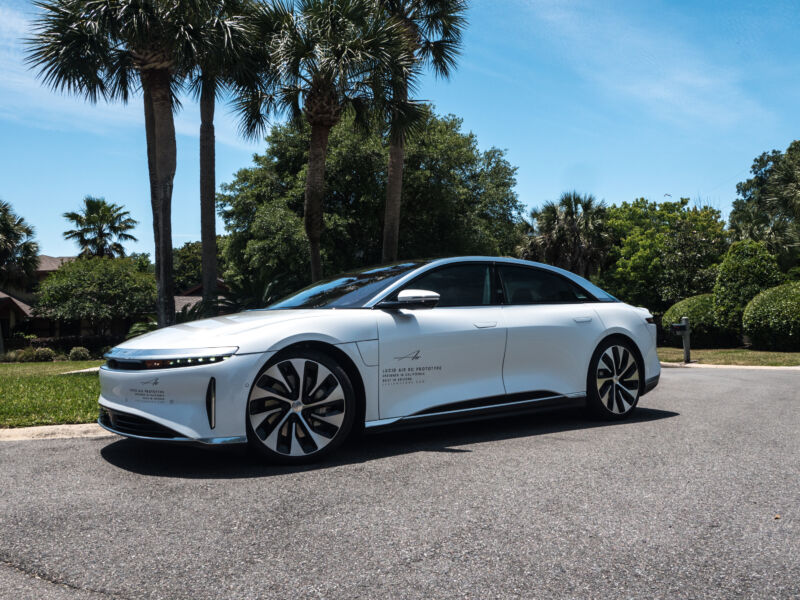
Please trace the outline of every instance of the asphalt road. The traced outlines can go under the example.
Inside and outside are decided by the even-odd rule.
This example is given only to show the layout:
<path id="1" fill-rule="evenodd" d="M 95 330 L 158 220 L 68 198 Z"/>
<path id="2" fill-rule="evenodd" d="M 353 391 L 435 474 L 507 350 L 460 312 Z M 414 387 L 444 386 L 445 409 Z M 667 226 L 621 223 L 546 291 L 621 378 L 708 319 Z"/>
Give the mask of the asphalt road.
<path id="1" fill-rule="evenodd" d="M 150 446 L 114 438 L 11 442 L 0 444 L 0 597 L 7 598 L 476 598 L 733 598 L 800 598 L 800 372 L 786 372 L 665 369 L 660 387 L 642 400 L 636 418 L 614 426 L 590 422 L 573 412 L 376 435 L 345 448 L 338 459 L 322 466 L 293 469 L 262 466 L 241 452 Z"/>

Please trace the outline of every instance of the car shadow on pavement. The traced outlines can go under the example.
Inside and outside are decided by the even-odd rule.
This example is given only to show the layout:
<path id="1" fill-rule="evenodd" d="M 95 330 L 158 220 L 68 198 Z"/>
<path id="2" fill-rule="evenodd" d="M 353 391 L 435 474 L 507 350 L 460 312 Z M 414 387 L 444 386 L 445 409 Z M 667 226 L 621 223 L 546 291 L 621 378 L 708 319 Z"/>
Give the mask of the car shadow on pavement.
<path id="1" fill-rule="evenodd" d="M 209 448 L 162 443 L 150 443 L 127 439 L 113 441 L 101 449 L 101 456 L 110 464 L 121 469 L 142 475 L 196 479 L 232 479 L 277 476 L 372 461 L 394 456 L 422 452 L 471 453 L 470 446 L 495 441 L 602 427 L 635 426 L 642 423 L 678 416 L 676 412 L 640 407 L 630 419 L 613 422 L 588 420 L 581 409 L 491 419 L 454 424 L 367 434 L 349 441 L 330 458 L 314 464 L 298 466 L 280 466 L 266 464 L 244 445 Z"/>

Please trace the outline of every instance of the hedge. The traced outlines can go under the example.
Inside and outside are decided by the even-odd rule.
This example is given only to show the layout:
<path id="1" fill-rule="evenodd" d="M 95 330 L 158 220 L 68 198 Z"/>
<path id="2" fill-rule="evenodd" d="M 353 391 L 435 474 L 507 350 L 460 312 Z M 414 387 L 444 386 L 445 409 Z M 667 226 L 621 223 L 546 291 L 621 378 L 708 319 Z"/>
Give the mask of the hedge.
<path id="1" fill-rule="evenodd" d="M 792 282 L 768 289 L 759 294 L 749 302 L 744 311 L 743 318 L 743 326 L 744 332 L 750 339 L 754 347 L 764 349 L 790 351 L 800 351 L 800 282 Z"/>
<path id="2" fill-rule="evenodd" d="M 713 294 L 708 293 L 690 297 L 680 301 L 671 306 L 664 314 L 662 320 L 662 327 L 671 345 L 681 346 L 682 342 L 680 337 L 669 333 L 670 324 L 679 322 L 681 318 L 685 316 L 689 318 L 691 330 L 690 340 L 692 347 L 725 347 L 735 344 L 737 340 L 735 333 L 721 328 L 716 325 L 715 319 Z"/>

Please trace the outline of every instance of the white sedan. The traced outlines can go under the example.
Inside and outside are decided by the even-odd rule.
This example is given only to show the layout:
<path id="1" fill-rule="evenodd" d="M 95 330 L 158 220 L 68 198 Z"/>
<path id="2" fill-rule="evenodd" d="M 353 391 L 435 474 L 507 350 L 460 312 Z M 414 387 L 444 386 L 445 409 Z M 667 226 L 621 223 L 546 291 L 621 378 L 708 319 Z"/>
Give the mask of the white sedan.
<path id="1" fill-rule="evenodd" d="M 658 385 L 660 370 L 656 349 L 656 327 L 648 310 L 626 305 L 578 275 L 543 264 L 506 258 L 464 257 L 425 261 L 409 261 L 344 274 L 309 287 L 265 309 L 185 323 L 142 335 L 113 348 L 101 370 L 100 424 L 114 433 L 140 439 L 209 444 L 249 443 L 271 461 L 293 463 L 315 460 L 333 451 L 355 430 L 404 426 L 583 404 L 599 418 L 624 419 L 634 410 L 640 397 Z"/>

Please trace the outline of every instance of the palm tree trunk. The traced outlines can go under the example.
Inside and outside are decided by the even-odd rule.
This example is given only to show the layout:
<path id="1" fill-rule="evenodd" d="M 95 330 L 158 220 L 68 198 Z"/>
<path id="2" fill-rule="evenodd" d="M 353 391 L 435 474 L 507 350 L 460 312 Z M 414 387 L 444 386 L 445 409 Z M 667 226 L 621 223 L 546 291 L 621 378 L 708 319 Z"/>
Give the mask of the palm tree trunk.
<path id="1" fill-rule="evenodd" d="M 154 69 L 141 73 L 145 110 L 145 121 L 155 248 L 155 268 L 158 294 L 156 308 L 158 326 L 162 327 L 174 324 L 175 316 L 171 229 L 171 203 L 173 183 L 176 166 L 176 145 L 170 86 L 170 73 L 166 70 Z"/>
<path id="2" fill-rule="evenodd" d="M 398 248 L 404 165 L 404 149 L 405 137 L 404 132 L 400 131 L 390 137 L 389 158 L 387 173 L 387 188 L 386 192 L 382 257 L 384 262 L 392 262 L 398 259 Z M 407 99 L 408 94 L 407 85 L 402 85 L 397 98 L 404 103 Z"/>
<path id="3" fill-rule="evenodd" d="M 402 191 L 404 163 L 404 137 L 401 133 L 397 138 L 390 141 L 387 180 L 387 190 L 385 204 L 382 262 L 392 262 L 398 259 L 398 249 Z"/>
<path id="4" fill-rule="evenodd" d="M 329 135 L 331 127 L 326 125 L 311 125 L 311 137 L 305 195 L 304 213 L 305 229 L 309 242 L 312 283 L 322 278 L 322 269 L 320 249 L 320 242 L 323 225 L 323 206 L 325 175 L 325 162 Z"/>
<path id="5" fill-rule="evenodd" d="M 201 118 L 200 135 L 200 193 L 201 215 L 202 273 L 203 301 L 208 302 L 216 300 L 217 260 L 215 221 L 215 148 L 214 119 L 216 85 L 212 79 L 203 83 L 200 99 L 200 114 Z"/>

